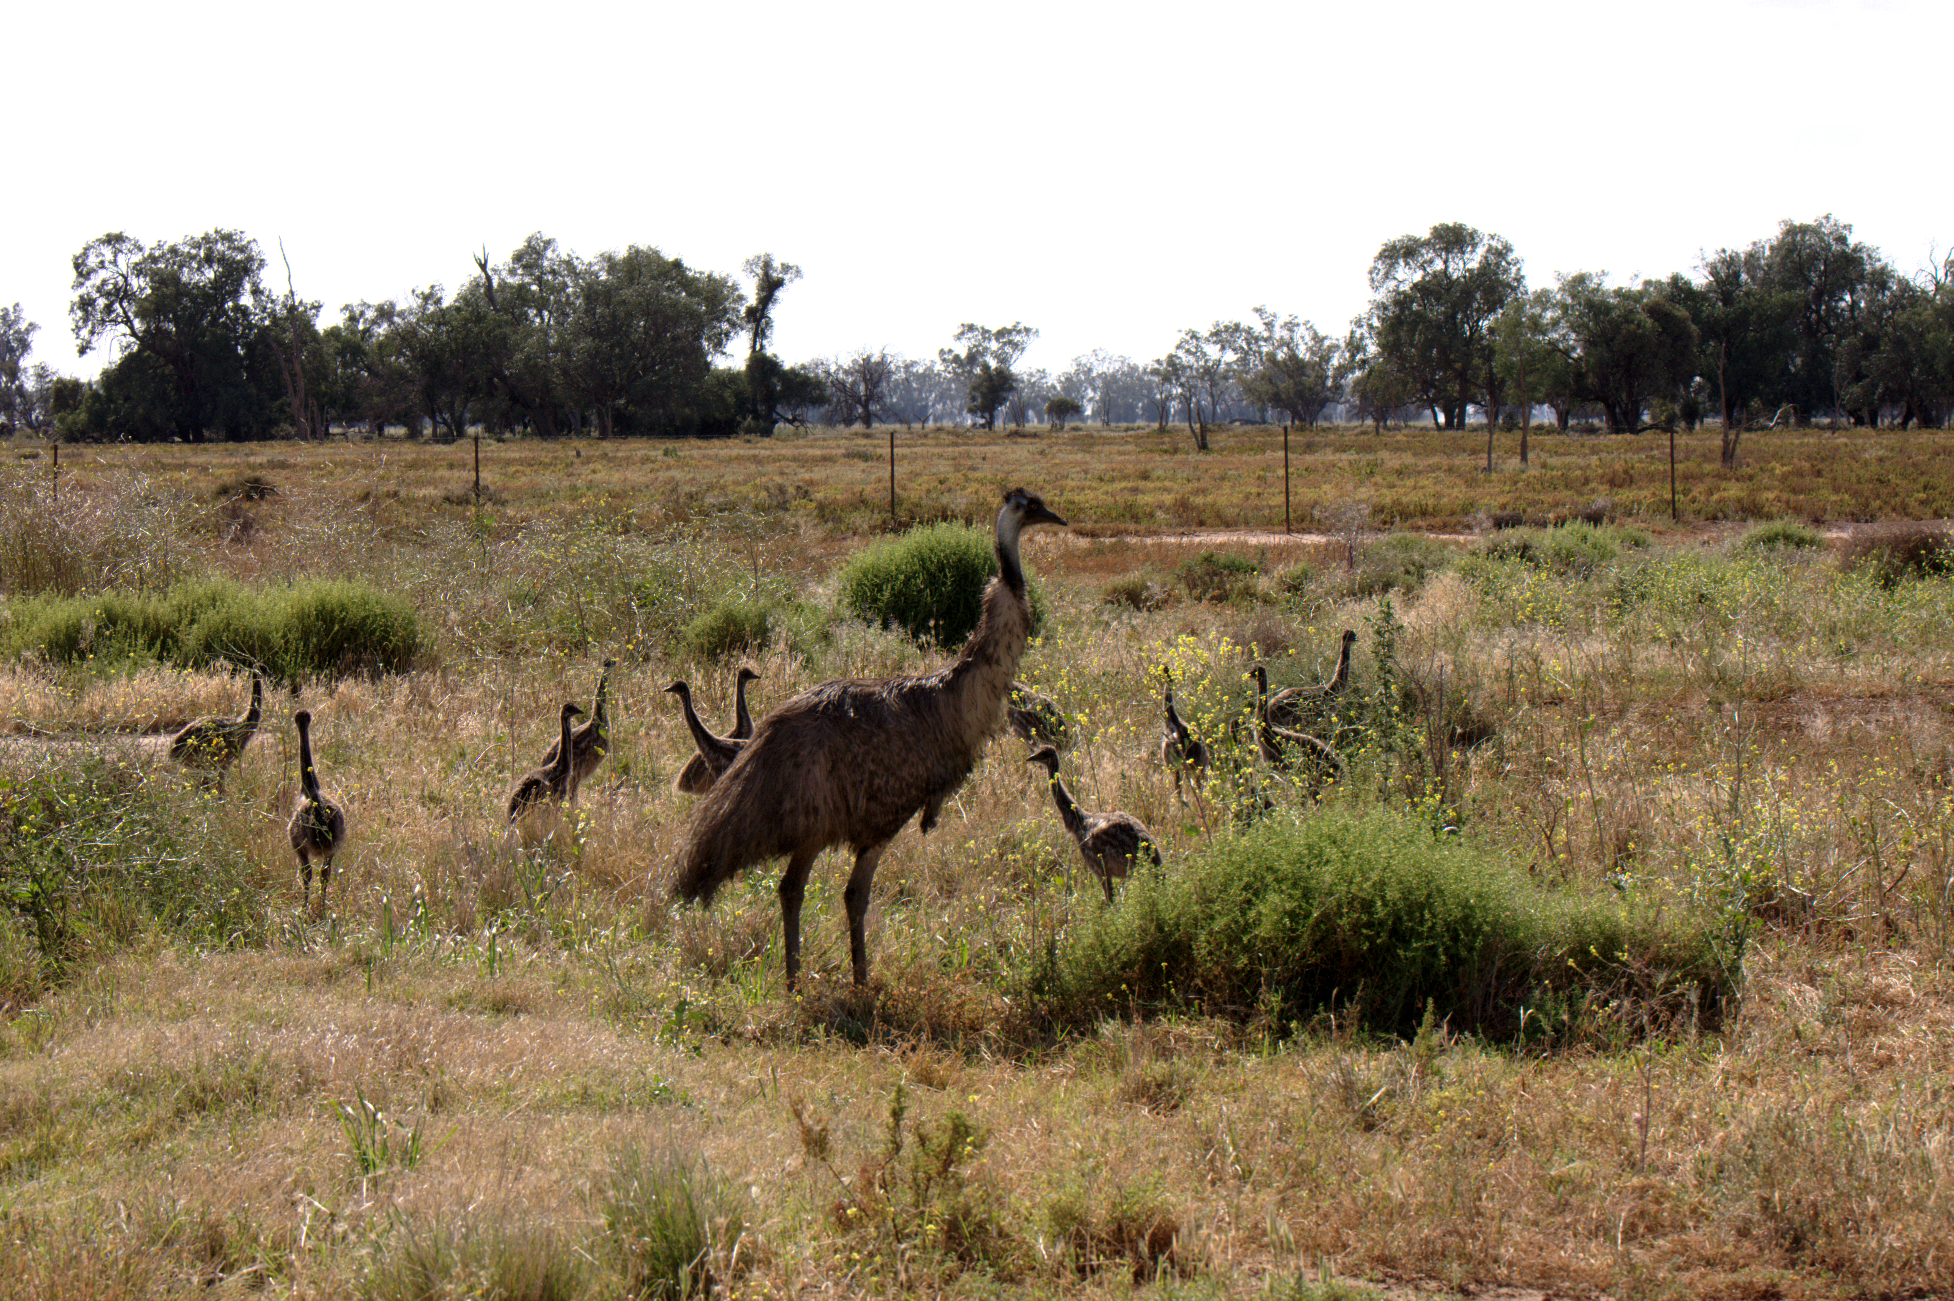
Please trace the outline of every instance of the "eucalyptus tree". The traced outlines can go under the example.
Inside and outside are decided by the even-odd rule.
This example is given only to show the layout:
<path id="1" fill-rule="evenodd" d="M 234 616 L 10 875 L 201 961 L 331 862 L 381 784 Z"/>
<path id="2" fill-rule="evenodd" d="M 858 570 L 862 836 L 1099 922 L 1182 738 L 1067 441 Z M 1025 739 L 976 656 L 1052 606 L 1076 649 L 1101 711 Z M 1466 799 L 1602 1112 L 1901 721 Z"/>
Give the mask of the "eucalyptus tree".
<path id="1" fill-rule="evenodd" d="M 106 413 L 128 433 L 152 437 L 172 433 L 189 441 L 202 441 L 213 427 L 236 437 L 264 431 L 272 421 L 273 379 L 269 374 L 253 374 L 250 353 L 270 302 L 261 279 L 265 261 L 255 242 L 238 232 L 221 228 L 178 241 L 147 245 L 123 232 L 111 232 L 89 242 L 74 257 L 70 319 L 79 352 L 107 342 L 116 354 L 102 376 Z"/>
<path id="2" fill-rule="evenodd" d="M 568 324 L 566 378 L 577 405 L 591 413 L 602 436 L 612 436 L 621 417 L 637 432 L 686 432 L 689 403 L 698 397 L 711 371 L 711 359 L 725 350 L 739 327 L 742 296 L 728 276 L 696 271 L 652 247 L 630 246 L 621 252 L 608 251 L 585 263 L 575 288 L 574 308 Z"/>
<path id="3" fill-rule="evenodd" d="M 1508 385 L 1508 395 L 1520 410 L 1519 461 L 1528 465 L 1532 408 L 1542 402 L 1553 405 L 1563 429 L 1573 401 L 1575 344 L 1568 331 L 1563 295 L 1556 290 L 1543 288 L 1512 297 L 1491 326 L 1496 366 Z M 1492 469 L 1492 420 L 1488 421 L 1488 469 Z"/>
<path id="4" fill-rule="evenodd" d="M 1643 412 L 1653 398 L 1680 396 L 1696 374 L 1698 334 L 1687 310 L 1652 283 L 1636 287 L 1607 285 L 1602 275 L 1581 272 L 1565 278 L 1562 285 L 1568 333 L 1576 348 L 1575 366 L 1578 395 L 1601 405 L 1610 432 L 1634 432 L 1643 427 Z"/>
<path id="5" fill-rule="evenodd" d="M 997 415 L 1019 388 L 1015 367 L 1038 334 L 1038 329 L 1016 322 L 1009 326 L 990 328 L 967 322 L 961 325 L 953 339 L 957 347 L 939 350 L 940 363 L 960 380 L 966 392 L 966 413 L 981 417 L 986 429 L 995 429 Z"/>
<path id="6" fill-rule="evenodd" d="M 1254 309 L 1262 330 L 1248 344 L 1248 362 L 1242 382 L 1243 394 L 1255 405 L 1282 411 L 1295 423 L 1314 427 L 1324 410 L 1338 398 L 1347 377 L 1343 341 L 1324 336 L 1313 324 L 1292 315 L 1281 319 L 1263 305 Z"/>
<path id="7" fill-rule="evenodd" d="M 0 307 L 0 423 L 10 427 L 28 423 L 24 416 L 31 407 L 26 359 L 31 350 L 33 337 L 40 327 L 27 319 L 21 305 L 17 302 L 9 307 Z"/>
<path id="8" fill-rule="evenodd" d="M 886 415 L 891 383 L 897 373 L 898 361 L 884 349 L 873 351 L 861 349 L 847 357 L 823 365 L 822 372 L 829 386 L 829 423 L 837 427 L 844 427 L 859 422 L 864 429 L 871 428 L 877 415 Z"/>
<path id="9" fill-rule="evenodd" d="M 1497 406 L 1499 381 L 1491 340 L 1491 325 L 1510 298 L 1524 290 L 1523 263 L 1506 240 L 1458 222 L 1434 225 L 1426 236 L 1406 235 L 1384 243 L 1370 266 L 1369 281 L 1373 296 L 1369 326 L 1378 351 L 1395 374 L 1411 384 L 1417 400 L 1431 407 L 1435 422 L 1449 429 L 1463 429 L 1468 406 L 1481 395 Z"/>

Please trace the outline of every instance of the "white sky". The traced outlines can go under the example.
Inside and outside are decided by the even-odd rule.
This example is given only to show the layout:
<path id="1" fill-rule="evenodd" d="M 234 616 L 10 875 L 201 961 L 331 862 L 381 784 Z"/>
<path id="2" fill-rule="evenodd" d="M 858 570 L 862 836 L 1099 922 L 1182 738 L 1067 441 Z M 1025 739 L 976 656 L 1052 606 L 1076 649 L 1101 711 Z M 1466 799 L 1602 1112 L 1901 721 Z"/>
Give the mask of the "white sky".
<path id="1" fill-rule="evenodd" d="M 258 240 L 282 289 L 281 236 L 302 294 L 327 307 L 464 282 L 484 244 L 497 262 L 537 229 L 583 256 L 637 242 L 732 275 L 748 255 L 768 250 L 806 273 L 780 300 L 774 347 L 789 362 L 876 346 L 931 358 L 963 321 L 1041 329 L 1025 364 L 1056 370 L 1095 346 L 1145 361 L 1167 352 L 1180 330 L 1271 306 L 1337 334 L 1366 306 L 1368 264 L 1384 240 L 1455 219 L 1507 237 L 1537 286 L 1562 271 L 1605 270 L 1617 278 L 1692 270 L 1701 251 L 1773 235 L 1779 221 L 1834 213 L 1907 273 L 1954 243 L 1946 84 L 1954 4 L 1909 0 L 1351 3 L 834 3 L 430 5 L 411 0 L 291 6 L 117 3 L 13 5 L 6 21 L 8 99 L 38 109 L 16 120 L 0 249 L 0 305 L 18 300 L 40 328 L 34 358 L 67 373 L 95 374 L 103 357 L 77 358 L 67 316 L 74 253 L 112 229 L 152 243 L 230 226 Z"/>

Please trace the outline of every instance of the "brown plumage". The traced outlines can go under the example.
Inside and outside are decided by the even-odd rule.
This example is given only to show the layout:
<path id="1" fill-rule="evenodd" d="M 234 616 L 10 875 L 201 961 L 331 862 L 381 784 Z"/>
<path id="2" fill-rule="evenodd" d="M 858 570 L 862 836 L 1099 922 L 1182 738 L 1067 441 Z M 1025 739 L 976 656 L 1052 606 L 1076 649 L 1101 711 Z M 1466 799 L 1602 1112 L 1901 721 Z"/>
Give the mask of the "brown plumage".
<path id="1" fill-rule="evenodd" d="M 299 740 L 300 786 L 288 824 L 289 840 L 298 858 L 305 907 L 310 908 L 310 886 L 313 873 L 312 858 L 322 859 L 320 870 L 321 890 L 318 909 L 321 914 L 325 912 L 334 859 L 345 838 L 345 818 L 340 806 L 323 794 L 314 767 L 309 730 L 311 717 L 308 711 L 300 710 L 293 715 Z"/>
<path id="2" fill-rule="evenodd" d="M 1194 735 L 1177 713 L 1170 674 L 1163 668 L 1164 686 L 1164 730 L 1160 751 L 1162 762 L 1173 775 L 1177 799 L 1184 800 L 1182 792 L 1183 778 L 1189 778 L 1198 783 L 1206 778 L 1210 763 L 1208 747 Z"/>
<path id="3" fill-rule="evenodd" d="M 737 754 L 740 746 L 732 743 L 745 741 L 753 735 L 754 724 L 746 702 L 746 683 L 761 676 L 749 666 L 742 664 L 736 676 L 735 701 L 735 721 L 732 731 L 722 737 L 714 735 L 701 724 L 691 703 L 688 685 L 678 681 L 666 690 L 677 693 L 679 688 L 685 688 L 681 700 L 697 749 L 681 770 L 673 786 L 678 792 L 699 795 L 708 790 Z M 708 758 L 709 747 L 714 757 Z"/>
<path id="4" fill-rule="evenodd" d="M 566 702 L 561 709 L 558 745 L 552 749 L 553 759 L 549 766 L 533 770 L 520 779 L 512 791 L 507 804 L 507 819 L 513 824 L 522 818 L 529 810 L 547 803 L 562 803 L 568 798 L 572 779 L 574 755 L 573 719 L 583 715 L 582 709 L 572 702 Z"/>
<path id="5" fill-rule="evenodd" d="M 1251 670 L 1257 684 L 1256 739 L 1261 756 L 1275 769 L 1298 772 L 1311 794 L 1319 793 L 1322 787 L 1341 779 L 1344 772 L 1343 762 L 1335 750 L 1322 740 L 1304 733 L 1280 727 L 1269 721 L 1266 668 L 1257 663 Z"/>
<path id="6" fill-rule="evenodd" d="M 225 772 L 239 759 L 258 728 L 261 716 L 263 685 L 262 675 L 253 668 L 251 700 L 246 712 L 238 718 L 218 717 L 200 718 L 187 723 L 172 736 L 169 749 L 170 758 L 199 773 L 205 782 L 213 781 L 221 792 Z"/>
<path id="7" fill-rule="evenodd" d="M 607 658 L 603 663 L 588 721 L 574 729 L 571 734 L 572 763 L 567 796 L 570 802 L 575 803 L 580 785 L 607 756 L 610 740 L 607 707 L 608 679 L 617 662 L 614 658 Z M 548 770 L 556 764 L 561 739 L 553 741 L 540 762 L 539 770 Z"/>
<path id="8" fill-rule="evenodd" d="M 1040 523 L 1064 524 L 1037 496 L 1020 488 L 1007 493 L 996 520 L 995 550 L 1000 573 L 985 589 L 981 621 L 955 662 L 930 674 L 826 682 L 786 701 L 760 723 L 753 738 L 701 801 L 676 864 L 671 892 L 682 899 L 710 901 L 716 889 L 740 871 L 777 855 L 790 857 L 780 882 L 786 979 L 792 989 L 800 967 L 800 914 L 807 876 L 817 856 L 829 846 L 848 845 L 856 857 L 844 894 L 855 983 L 867 984 L 865 918 L 874 871 L 891 838 L 920 811 L 923 833 L 935 827 L 942 806 L 968 775 L 989 739 L 1003 728 L 1005 700 L 1026 644 L 1031 619 L 1017 542 L 1022 529 Z"/>
<path id="9" fill-rule="evenodd" d="M 1150 830 L 1136 818 L 1123 812 L 1087 813 L 1081 810 L 1058 773 L 1059 757 L 1054 748 L 1046 744 L 1033 750 L 1026 761 L 1042 764 L 1046 768 L 1053 798 L 1065 827 L 1078 843 L 1087 867 L 1099 878 L 1109 904 L 1114 899 L 1113 880 L 1126 878 L 1144 854 L 1157 867 L 1162 861 Z"/>
<path id="10" fill-rule="evenodd" d="M 1358 635 L 1353 629 L 1342 632 L 1337 669 L 1329 680 L 1310 687 L 1288 687 L 1269 695 L 1268 714 L 1271 722 L 1286 728 L 1298 728 L 1307 723 L 1312 723 L 1326 716 L 1348 689 L 1352 650 Z"/>
<path id="11" fill-rule="evenodd" d="M 1021 739 L 1031 744 L 1048 744 L 1059 750 L 1067 749 L 1071 740 L 1070 727 L 1063 711 L 1054 701 L 1022 683 L 1013 681 L 1006 709 L 1007 723 L 1013 733 Z"/>

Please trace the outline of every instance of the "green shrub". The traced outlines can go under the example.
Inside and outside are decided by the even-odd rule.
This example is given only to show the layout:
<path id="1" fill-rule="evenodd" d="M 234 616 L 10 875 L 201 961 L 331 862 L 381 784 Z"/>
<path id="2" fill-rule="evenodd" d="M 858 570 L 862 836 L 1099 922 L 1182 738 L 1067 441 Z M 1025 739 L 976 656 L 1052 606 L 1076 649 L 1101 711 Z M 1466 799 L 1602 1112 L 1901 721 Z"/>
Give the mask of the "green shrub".
<path id="1" fill-rule="evenodd" d="M 324 580 L 297 584 L 285 598 L 283 628 L 284 669 L 291 678 L 306 673 L 336 674 L 399 672 L 409 667 L 420 646 L 416 614 L 405 599 L 356 581 Z"/>
<path id="2" fill-rule="evenodd" d="M 1107 605 L 1128 608 L 1139 611 L 1151 611 L 1165 608 L 1170 602 L 1172 593 L 1144 572 L 1113 580 L 1102 588 L 1102 602 Z"/>
<path id="3" fill-rule="evenodd" d="M 1457 556 L 1454 547 L 1419 534 L 1394 533 L 1364 547 L 1350 581 L 1351 596 L 1368 599 L 1398 590 L 1413 595 L 1423 586 L 1429 575 L 1447 568 Z"/>
<path id="4" fill-rule="evenodd" d="M 1175 576 L 1193 600 L 1225 602 L 1240 596 L 1252 595 L 1263 566 L 1258 561 L 1242 556 L 1209 551 L 1182 563 Z"/>
<path id="5" fill-rule="evenodd" d="M 1428 1007 L 1455 1029 L 1497 1036 L 1580 1031 L 1604 1007 L 1636 1025 L 1669 1026 L 1692 1018 L 1712 1029 L 1734 991 L 1741 941 L 1727 943 L 1672 911 L 1661 915 L 1615 897 L 1552 892 L 1406 813 L 1330 806 L 1303 823 L 1271 819 L 1214 846 L 1171 876 L 1144 874 L 1129 884 L 1125 902 L 1084 922 L 1033 985 L 1051 1020 L 1081 1025 L 1108 1013 L 1189 1009 L 1291 1025 L 1326 1009 L 1382 1032 L 1410 1034 Z"/>
<path id="6" fill-rule="evenodd" d="M 127 943 L 150 925 L 189 943 L 218 946 L 262 943 L 267 926 L 262 897 L 262 874 L 239 844 L 230 841 L 212 822 L 213 805 L 176 786 L 147 782 L 135 767 L 98 755 L 81 755 L 36 770 L 0 775 L 0 904 L 22 920 L 47 975 L 55 979 L 94 948 Z"/>
<path id="7" fill-rule="evenodd" d="M 681 650 L 689 657 L 702 662 L 715 661 L 733 654 L 756 654 L 765 650 L 772 638 L 775 609 L 766 602 L 727 597 L 691 621 L 680 637 Z"/>
<path id="8" fill-rule="evenodd" d="M 1617 559 L 1623 551 L 1645 549 L 1653 541 L 1645 531 L 1627 526 L 1575 522 L 1549 529 L 1526 528 L 1503 531 L 1481 543 L 1475 554 L 1493 560 L 1516 560 L 1547 571 L 1568 576 L 1588 577 L 1598 568 Z"/>
<path id="9" fill-rule="evenodd" d="M 1816 530 L 1788 521 L 1777 521 L 1757 526 L 1748 531 L 1738 545 L 1743 549 L 1753 551 L 1790 551 L 1815 549 L 1824 546 L 1823 540 Z"/>
<path id="10" fill-rule="evenodd" d="M 94 662 L 99 668 L 147 660 L 193 669 L 218 663 L 257 664 L 275 676 L 294 682 L 308 675 L 395 672 L 408 668 L 421 645 L 417 617 L 405 599 L 352 580 L 310 580 L 286 589 L 248 589 L 221 579 L 181 583 L 158 596 L 116 592 L 93 597 L 36 597 L 10 603 L 0 610 L 0 641 L 11 654 L 33 653 L 52 663 Z"/>
<path id="11" fill-rule="evenodd" d="M 991 533 L 958 523 L 940 523 L 912 529 L 899 537 L 879 541 L 850 560 L 839 577 L 838 605 L 844 612 L 882 626 L 900 628 L 918 642 L 930 641 L 947 650 L 963 645 L 980 621 L 984 586 L 998 572 Z M 1034 634 L 1043 626 L 1047 608 L 1041 585 L 1027 581 Z"/>

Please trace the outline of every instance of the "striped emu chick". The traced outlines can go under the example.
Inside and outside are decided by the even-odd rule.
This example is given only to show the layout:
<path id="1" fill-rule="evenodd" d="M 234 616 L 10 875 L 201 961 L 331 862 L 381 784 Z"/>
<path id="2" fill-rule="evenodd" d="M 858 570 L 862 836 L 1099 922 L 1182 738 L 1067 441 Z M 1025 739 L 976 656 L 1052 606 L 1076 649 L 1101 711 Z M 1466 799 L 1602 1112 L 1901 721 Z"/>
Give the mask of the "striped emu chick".
<path id="1" fill-rule="evenodd" d="M 1163 668 L 1164 685 L 1164 731 L 1161 744 L 1161 760 L 1173 775 L 1177 799 L 1184 803 L 1183 778 L 1189 778 L 1197 783 L 1206 779 L 1210 764 L 1208 747 L 1196 737 L 1177 713 L 1170 672 Z"/>
<path id="2" fill-rule="evenodd" d="M 1316 737 L 1277 726 L 1269 720 L 1266 668 L 1258 662 L 1251 671 L 1257 685 L 1256 730 L 1257 745 L 1262 758 L 1277 770 L 1296 773 L 1312 797 L 1317 797 L 1325 786 L 1342 779 L 1344 772 L 1343 760 L 1330 745 Z"/>
<path id="3" fill-rule="evenodd" d="M 1286 728 L 1298 728 L 1304 723 L 1320 720 L 1334 709 L 1338 701 L 1348 690 L 1352 650 L 1358 636 L 1355 631 L 1346 629 L 1342 634 L 1338 663 L 1333 675 L 1328 681 L 1309 687 L 1289 687 L 1271 694 L 1268 701 L 1268 714 L 1271 722 Z"/>
<path id="4" fill-rule="evenodd" d="M 1069 722 L 1056 702 L 1020 682 L 1013 681 L 1007 705 L 1007 724 L 1014 735 L 1031 744 L 1048 744 L 1061 751 L 1070 746 L 1071 736 Z"/>
<path id="5" fill-rule="evenodd" d="M 309 909 L 313 858 L 319 858 L 321 889 L 318 912 L 325 913 L 334 859 L 345 838 L 345 819 L 342 809 L 322 792 L 314 765 L 310 736 L 311 714 L 301 709 L 293 715 L 299 741 L 300 786 L 287 827 L 290 842 L 298 858 L 304 906 Z"/>
<path id="6" fill-rule="evenodd" d="M 680 680 L 666 690 L 679 695 L 689 729 L 695 741 L 695 753 L 682 768 L 674 782 L 674 789 L 681 793 L 700 795 L 708 791 L 742 747 L 739 743 L 751 738 L 754 728 L 746 697 L 746 683 L 758 679 L 759 674 L 747 665 L 742 665 L 736 674 L 735 697 L 735 719 L 732 731 L 722 737 L 711 733 L 699 720 L 690 698 L 689 686 Z"/>
<path id="7" fill-rule="evenodd" d="M 1053 799 L 1066 829 L 1077 842 L 1087 867 L 1099 878 L 1109 904 L 1114 898 L 1113 880 L 1126 878 L 1143 856 L 1159 867 L 1162 860 L 1149 829 L 1136 818 L 1123 812 L 1087 813 L 1080 809 L 1058 772 L 1059 756 L 1050 745 L 1035 748 L 1026 760 L 1046 767 Z"/>
<path id="8" fill-rule="evenodd" d="M 568 799 L 573 778 L 574 751 L 573 720 L 583 715 L 582 709 L 572 702 L 566 702 L 561 708 L 558 745 L 552 749 L 553 759 L 547 767 L 540 767 L 524 775 L 513 789 L 507 803 L 507 819 L 512 824 L 518 823 L 529 811 L 551 804 L 561 804 Z"/>
<path id="9" fill-rule="evenodd" d="M 171 738 L 169 753 L 173 760 L 198 773 L 206 784 L 213 782 L 221 793 L 225 773 L 242 755 L 260 725 L 264 677 L 253 668 L 250 704 L 244 714 L 236 718 L 220 717 L 199 718 L 184 725 Z"/>
<path id="10" fill-rule="evenodd" d="M 608 712 L 608 679 L 617 662 L 613 657 L 603 661 L 588 721 L 574 728 L 571 734 L 571 750 L 572 758 L 567 797 L 574 804 L 581 784 L 599 766 L 608 753 L 610 738 Z M 549 770 L 557 762 L 561 740 L 553 741 L 540 762 L 539 770 Z"/>
<path id="11" fill-rule="evenodd" d="M 994 527 L 999 574 L 985 589 L 980 623 L 954 663 L 932 673 L 827 682 L 790 698 L 760 722 L 754 736 L 701 800 L 674 869 L 671 891 L 678 898 L 709 902 L 718 888 L 740 871 L 780 855 L 789 860 L 780 882 L 787 987 L 793 989 L 800 970 L 800 914 L 808 875 L 817 856 L 829 846 L 847 845 L 856 857 L 844 894 L 855 983 L 868 983 L 865 920 L 874 872 L 891 839 L 920 811 L 924 834 L 935 826 L 944 803 L 964 781 L 992 736 L 1004 728 L 1005 702 L 1029 635 L 1030 611 L 1018 553 L 1021 530 L 1040 523 L 1064 524 L 1036 495 L 1018 487 L 1006 493 Z"/>

